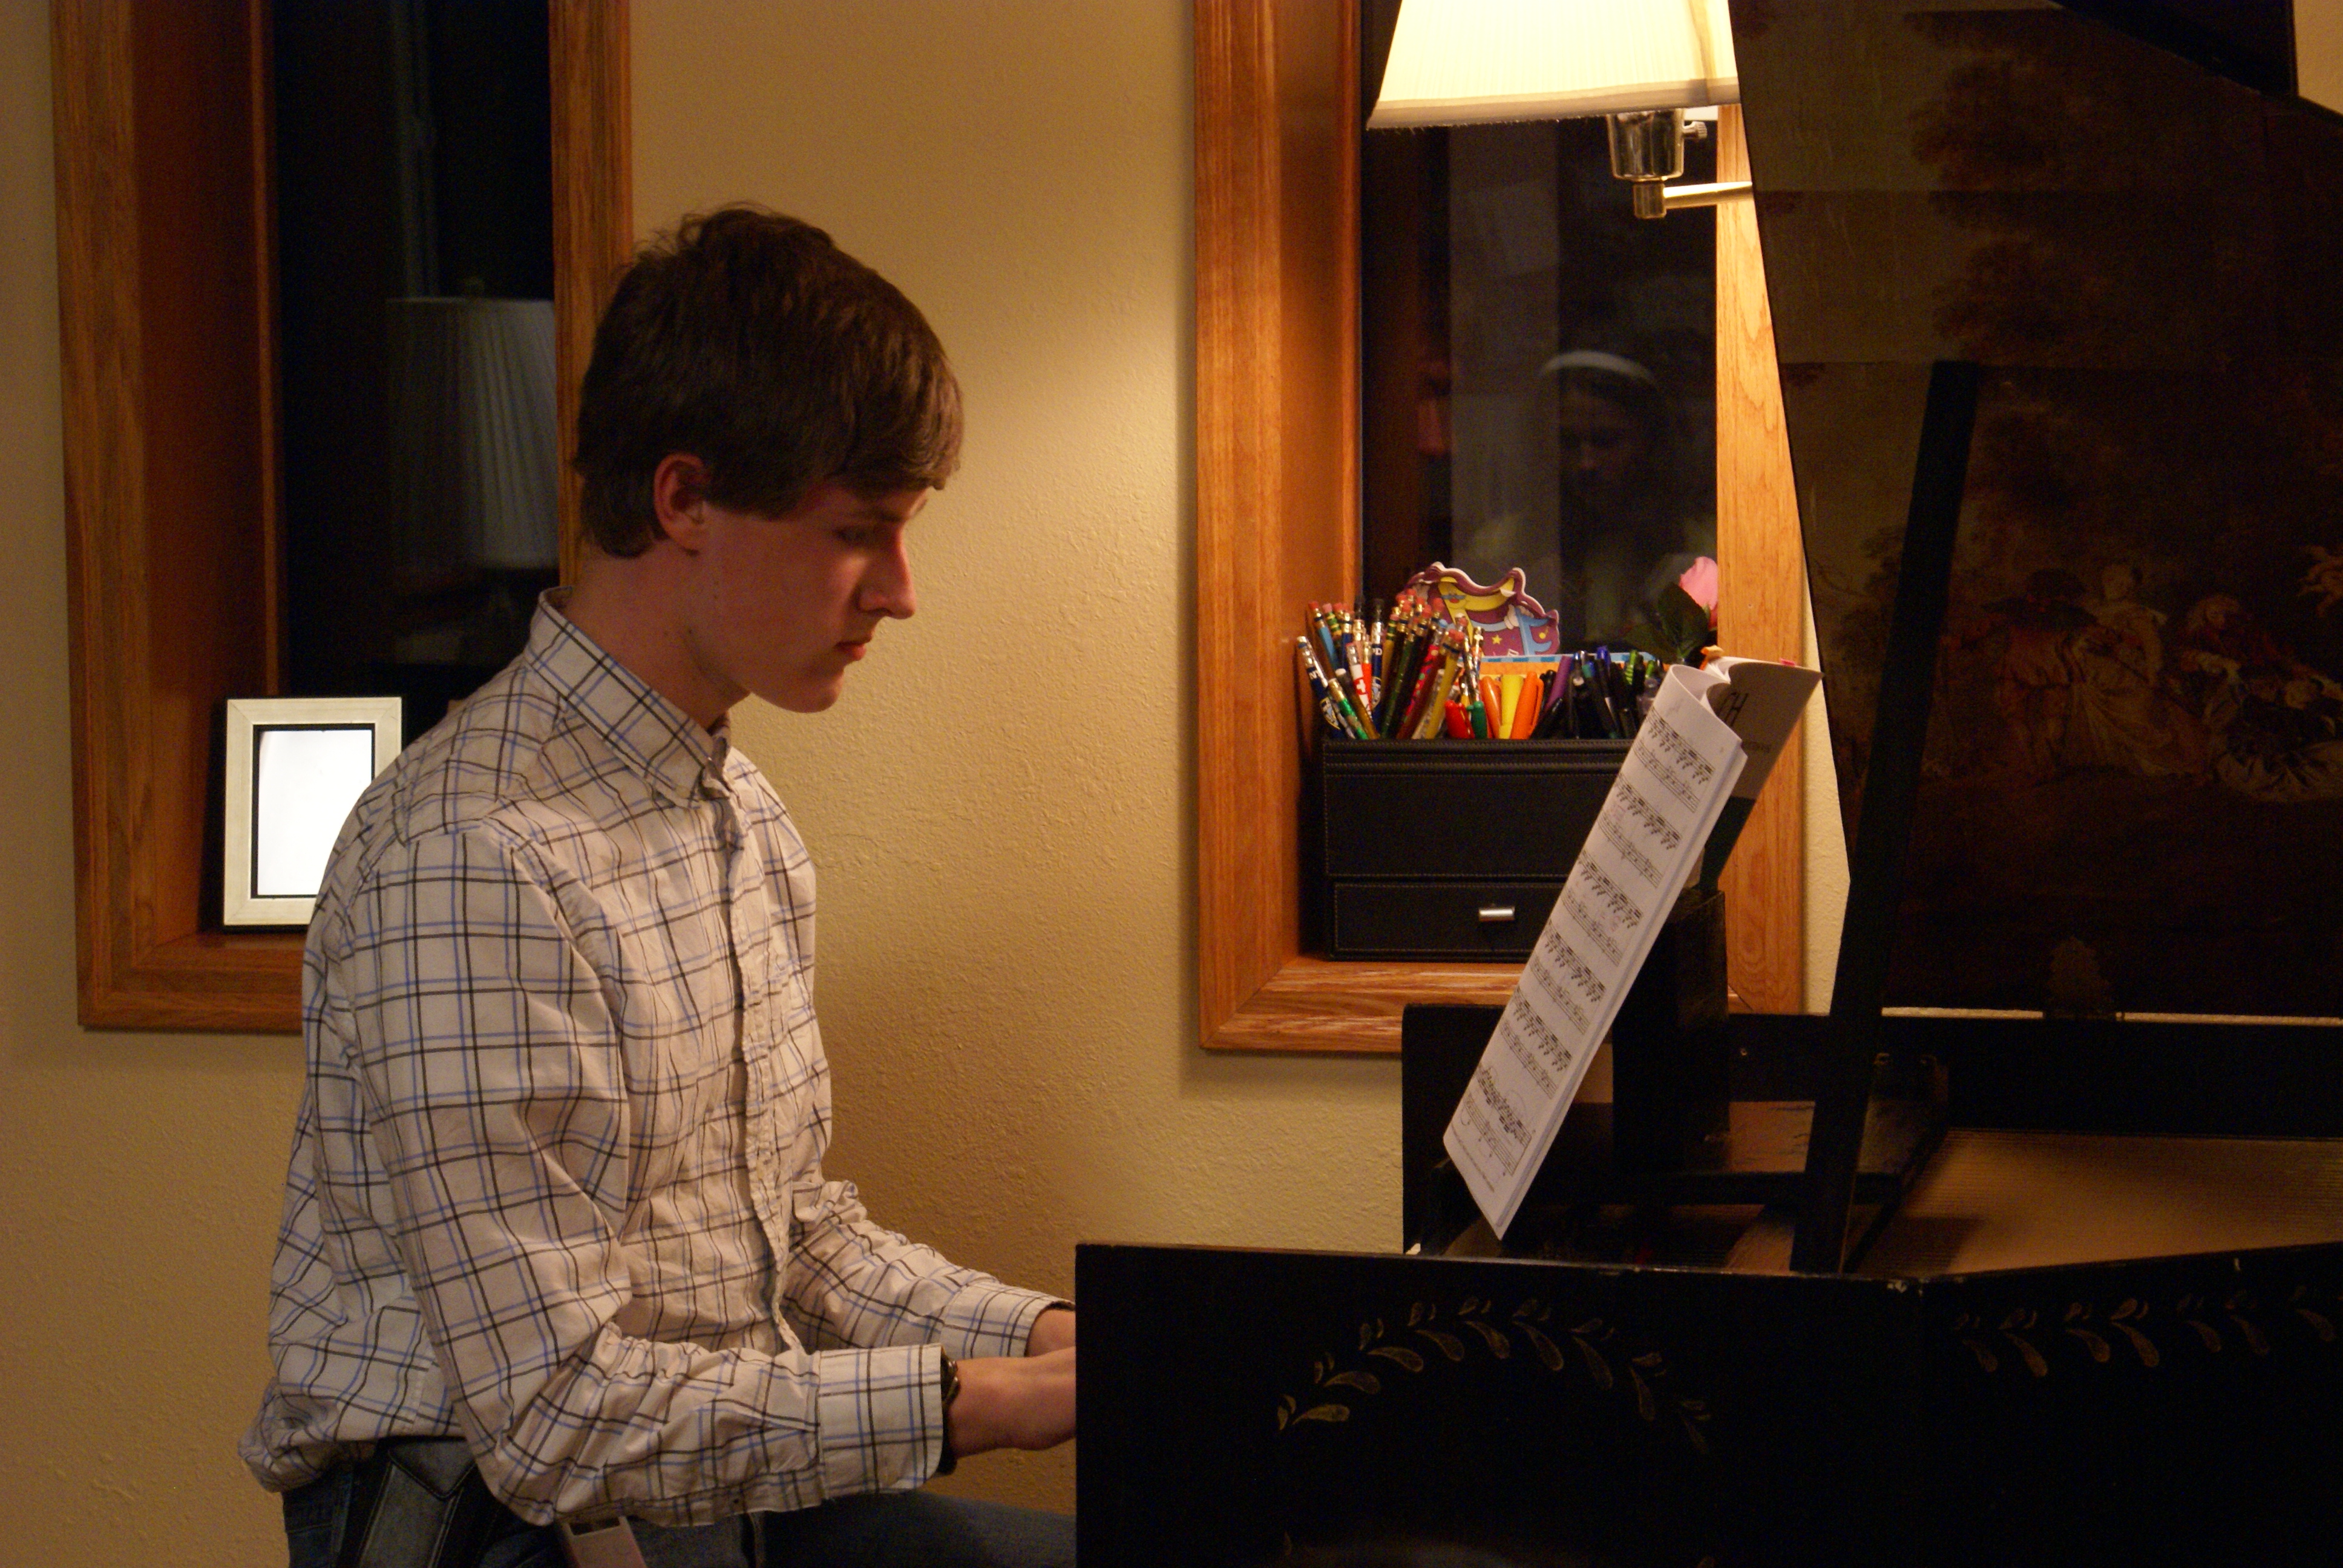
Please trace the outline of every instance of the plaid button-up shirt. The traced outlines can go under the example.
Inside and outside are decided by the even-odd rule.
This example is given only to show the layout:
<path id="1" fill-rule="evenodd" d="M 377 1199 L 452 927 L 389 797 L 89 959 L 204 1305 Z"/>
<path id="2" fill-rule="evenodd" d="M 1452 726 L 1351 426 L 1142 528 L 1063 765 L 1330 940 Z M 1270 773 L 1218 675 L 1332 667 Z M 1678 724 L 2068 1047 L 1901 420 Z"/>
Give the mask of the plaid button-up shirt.
<path id="1" fill-rule="evenodd" d="M 786 811 L 754 766 L 598 649 L 548 602 L 522 656 L 367 789 L 337 842 L 308 936 L 303 977 L 307 1070 L 272 1285 L 273 1381 L 242 1452 L 266 1486 L 290 1489 L 385 1436 L 463 1435 L 494 1493 L 529 1521 L 620 1510 L 667 1524 L 920 1484 L 942 1458 L 939 1354 L 1018 1355 L 1050 1297 L 1009 1288 L 871 1223 L 849 1184 L 822 1179 L 831 1099 L 812 1000 L 813 869 Z"/>

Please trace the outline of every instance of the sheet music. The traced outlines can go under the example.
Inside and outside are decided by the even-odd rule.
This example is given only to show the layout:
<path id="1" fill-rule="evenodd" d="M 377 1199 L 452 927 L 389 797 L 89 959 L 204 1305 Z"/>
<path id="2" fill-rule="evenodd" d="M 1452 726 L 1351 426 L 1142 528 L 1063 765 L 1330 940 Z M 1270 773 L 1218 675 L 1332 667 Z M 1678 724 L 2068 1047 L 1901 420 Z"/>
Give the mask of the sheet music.
<path id="1" fill-rule="evenodd" d="M 1821 679 L 1818 670 L 1782 662 L 1721 656 L 1686 675 L 1718 716 L 1733 727 L 1742 742 L 1748 760 L 1711 834 L 1704 857 L 1701 880 L 1713 883 L 1721 873 L 1766 780 Z"/>
<path id="2" fill-rule="evenodd" d="M 1785 662 L 1720 655 L 1686 677 L 1701 690 L 1714 711 L 1735 730 L 1749 759 L 1733 794 L 1737 798 L 1755 800 L 1822 678 L 1818 670 Z"/>
<path id="3" fill-rule="evenodd" d="M 1743 742 L 1704 699 L 1720 678 L 1672 667 L 1540 937 L 1444 1136 L 1444 1144 L 1497 1234 L 1503 1235 L 1550 1146 L 1585 1072 L 1745 765 Z"/>

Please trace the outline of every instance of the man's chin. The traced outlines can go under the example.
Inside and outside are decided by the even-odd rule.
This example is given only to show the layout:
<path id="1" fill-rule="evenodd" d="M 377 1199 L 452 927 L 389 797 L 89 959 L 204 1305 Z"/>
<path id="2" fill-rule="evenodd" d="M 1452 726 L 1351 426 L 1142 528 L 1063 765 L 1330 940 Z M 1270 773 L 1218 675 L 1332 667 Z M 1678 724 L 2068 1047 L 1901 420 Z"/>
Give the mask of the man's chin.
<path id="1" fill-rule="evenodd" d="M 842 695 L 843 683 L 842 679 L 825 684 L 810 683 L 787 691 L 766 696 L 766 700 L 783 710 L 804 714 L 817 714 L 827 710 L 835 705 Z"/>

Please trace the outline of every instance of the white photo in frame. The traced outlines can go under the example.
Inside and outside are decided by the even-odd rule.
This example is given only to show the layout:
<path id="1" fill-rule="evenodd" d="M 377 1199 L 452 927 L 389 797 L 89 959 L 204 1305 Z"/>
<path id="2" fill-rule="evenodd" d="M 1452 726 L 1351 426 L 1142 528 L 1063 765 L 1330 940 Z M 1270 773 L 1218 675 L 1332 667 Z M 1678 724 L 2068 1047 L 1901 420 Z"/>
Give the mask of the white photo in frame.
<path id="1" fill-rule="evenodd" d="M 226 705 L 222 922 L 228 928 L 307 926 L 333 842 L 364 788 L 396 757 L 403 743 L 403 704 L 398 697 L 232 699 Z"/>

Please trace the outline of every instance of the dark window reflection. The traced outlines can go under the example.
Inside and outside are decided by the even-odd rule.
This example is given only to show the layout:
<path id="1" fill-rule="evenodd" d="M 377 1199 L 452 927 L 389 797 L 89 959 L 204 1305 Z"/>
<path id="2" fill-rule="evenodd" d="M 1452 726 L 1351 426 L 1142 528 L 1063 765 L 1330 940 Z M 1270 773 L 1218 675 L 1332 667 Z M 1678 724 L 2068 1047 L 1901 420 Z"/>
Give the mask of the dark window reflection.
<path id="1" fill-rule="evenodd" d="M 1714 213 L 1696 209 L 1650 221 L 1632 216 L 1627 187 L 1610 174 L 1603 121 L 1583 120 L 1362 134 L 1363 564 L 1366 593 L 1385 598 L 1435 557 L 1490 582 L 1520 565 L 1535 597 L 1560 615 L 1566 645 L 1623 640 L 1664 584 L 1715 546 Z M 1714 180 L 1714 140 L 1688 145 L 1686 181 Z M 1371 102 L 1381 67 L 1371 6 L 1365 101 Z"/>
<path id="2" fill-rule="evenodd" d="M 279 0 L 272 8 L 284 500 L 286 689 L 295 694 L 400 694 L 407 699 L 407 731 L 417 735 L 519 649 L 535 595 L 556 578 L 549 88 L 546 7 L 540 0 Z"/>

